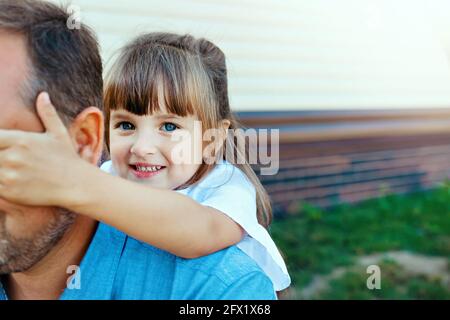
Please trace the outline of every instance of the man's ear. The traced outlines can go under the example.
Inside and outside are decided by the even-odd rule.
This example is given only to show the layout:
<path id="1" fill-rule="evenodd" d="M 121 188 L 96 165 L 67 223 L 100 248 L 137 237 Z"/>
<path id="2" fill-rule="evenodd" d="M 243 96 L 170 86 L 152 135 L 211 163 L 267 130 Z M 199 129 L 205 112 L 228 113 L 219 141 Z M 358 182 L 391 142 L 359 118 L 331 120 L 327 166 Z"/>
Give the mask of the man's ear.
<path id="1" fill-rule="evenodd" d="M 88 107 L 79 114 L 72 123 L 69 130 L 74 145 L 81 158 L 93 164 L 97 164 L 101 155 L 103 147 L 104 123 L 104 117 L 102 112 L 96 107 Z"/>

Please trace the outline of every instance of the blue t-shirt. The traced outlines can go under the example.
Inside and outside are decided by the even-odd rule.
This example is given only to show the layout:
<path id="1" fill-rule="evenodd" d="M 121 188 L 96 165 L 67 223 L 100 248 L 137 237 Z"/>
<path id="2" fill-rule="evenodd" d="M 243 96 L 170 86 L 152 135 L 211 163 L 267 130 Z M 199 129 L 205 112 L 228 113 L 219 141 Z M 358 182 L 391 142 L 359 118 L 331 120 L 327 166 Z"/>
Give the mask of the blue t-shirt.
<path id="1" fill-rule="evenodd" d="M 64 300 L 92 300 L 97 299 L 101 300 L 118 299 L 141 300 L 173 299 L 180 300 L 189 299 L 198 300 L 238 299 L 271 300 L 276 299 L 272 282 L 251 258 L 234 245 L 226 249 L 207 256 L 195 259 L 183 259 L 132 238 L 114 228 L 100 222 L 97 230 L 79 268 L 79 288 L 70 289 L 66 288 L 60 298 Z M 8 299 L 0 283 L 0 300 Z"/>

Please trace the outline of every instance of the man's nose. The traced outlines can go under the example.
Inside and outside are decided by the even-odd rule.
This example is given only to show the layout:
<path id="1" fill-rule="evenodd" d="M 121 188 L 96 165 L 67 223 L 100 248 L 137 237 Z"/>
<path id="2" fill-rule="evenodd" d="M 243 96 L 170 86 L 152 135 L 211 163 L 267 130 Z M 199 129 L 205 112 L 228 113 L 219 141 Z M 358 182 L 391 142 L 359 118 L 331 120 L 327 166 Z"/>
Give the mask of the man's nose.
<path id="1" fill-rule="evenodd" d="M 140 135 L 133 145 L 131 149 L 131 153 L 139 157 L 145 157 L 146 155 L 153 154 L 157 153 L 158 149 L 158 139 L 155 137 L 148 135 Z"/>

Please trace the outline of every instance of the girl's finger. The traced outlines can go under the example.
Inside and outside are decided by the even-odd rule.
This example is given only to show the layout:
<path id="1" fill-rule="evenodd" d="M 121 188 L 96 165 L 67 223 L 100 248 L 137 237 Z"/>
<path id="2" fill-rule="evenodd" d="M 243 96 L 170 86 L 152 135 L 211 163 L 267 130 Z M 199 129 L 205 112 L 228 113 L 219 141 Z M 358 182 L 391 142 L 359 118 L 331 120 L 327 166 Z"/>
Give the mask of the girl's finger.
<path id="1" fill-rule="evenodd" d="M 50 98 L 47 92 L 41 92 L 37 99 L 36 106 L 38 115 L 42 122 L 46 131 L 52 133 L 56 135 L 64 135 L 68 133 L 65 126 L 52 103 L 51 104 Z"/>

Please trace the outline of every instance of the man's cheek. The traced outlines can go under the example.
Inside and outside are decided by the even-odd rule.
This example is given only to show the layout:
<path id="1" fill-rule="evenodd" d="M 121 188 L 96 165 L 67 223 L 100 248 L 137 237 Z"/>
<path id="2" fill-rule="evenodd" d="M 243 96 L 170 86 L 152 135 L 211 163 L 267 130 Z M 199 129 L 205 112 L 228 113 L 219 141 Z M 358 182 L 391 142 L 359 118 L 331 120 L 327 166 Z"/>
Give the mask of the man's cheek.
<path id="1" fill-rule="evenodd" d="M 19 238 L 23 237 L 27 237 L 42 229 L 45 226 L 54 219 L 54 213 L 46 208 L 36 208 L 19 206 L 0 199 L 0 214 L 3 215 L 2 220 L 7 231 L 14 236 Z"/>

